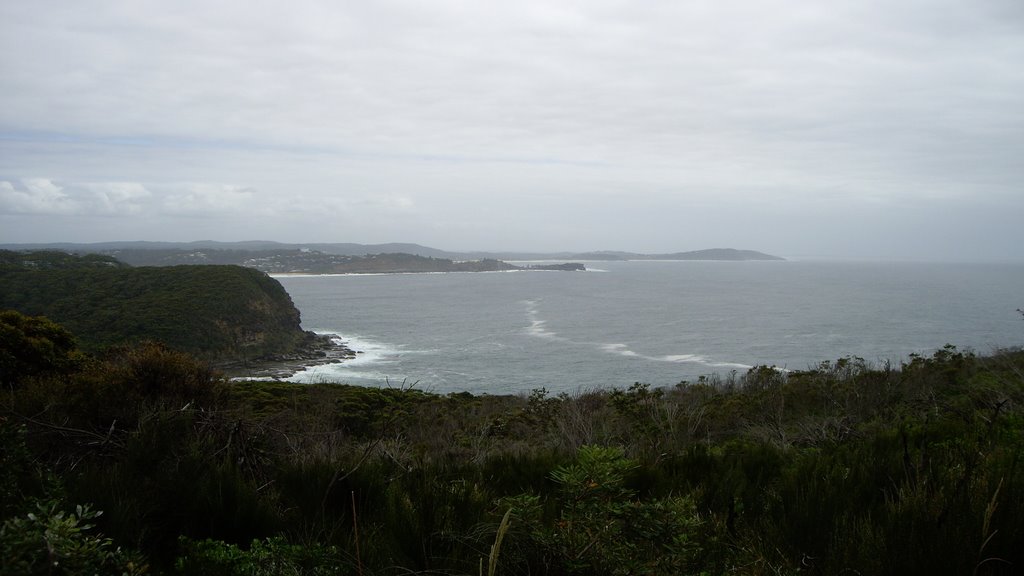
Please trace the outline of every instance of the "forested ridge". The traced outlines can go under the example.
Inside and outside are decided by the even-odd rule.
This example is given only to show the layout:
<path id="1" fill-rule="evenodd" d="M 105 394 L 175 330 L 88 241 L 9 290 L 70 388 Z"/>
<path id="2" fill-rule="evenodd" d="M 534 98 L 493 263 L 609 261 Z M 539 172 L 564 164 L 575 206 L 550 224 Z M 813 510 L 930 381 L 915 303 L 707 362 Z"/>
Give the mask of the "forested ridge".
<path id="1" fill-rule="evenodd" d="M 20 252 L 0 251 L 0 308 L 8 308 L 30 315 L 44 315 L 68 328 L 76 335 L 84 351 L 97 352 L 110 346 L 154 339 L 207 360 L 242 361 L 292 352 L 308 344 L 312 336 L 301 329 L 299 312 L 280 283 L 259 271 L 238 266 L 200 266 L 130 267 L 108 256 L 94 255 L 77 256 L 59 252 Z"/>
<path id="2" fill-rule="evenodd" d="M 949 346 L 929 356 L 914 356 L 900 365 L 871 366 L 858 358 L 844 358 L 789 373 L 769 367 L 657 389 L 644 385 L 552 395 L 541 389 L 525 396 L 436 395 L 403 385 L 383 388 L 228 381 L 192 357 L 154 342 L 112 348 L 101 354 L 83 354 L 67 331 L 46 319 L 7 312 L 0 314 L 0 372 L 3 376 L 0 465 L 0 572 L 14 574 L 128 573 L 188 574 L 1020 574 L 1024 567 L 1024 352 L 1009 350 L 981 357 Z"/>

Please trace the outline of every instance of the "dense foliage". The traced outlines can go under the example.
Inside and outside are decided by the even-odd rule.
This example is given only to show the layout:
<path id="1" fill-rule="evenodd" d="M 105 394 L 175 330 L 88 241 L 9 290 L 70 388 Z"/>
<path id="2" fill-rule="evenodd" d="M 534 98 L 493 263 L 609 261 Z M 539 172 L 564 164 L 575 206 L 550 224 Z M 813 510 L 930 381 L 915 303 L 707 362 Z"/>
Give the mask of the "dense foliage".
<path id="1" fill-rule="evenodd" d="M 91 255 L 79 257 L 57 252 L 35 253 L 4 252 L 0 264 L 0 308 L 9 308 L 31 316 L 45 316 L 65 326 L 80 338 L 80 345 L 88 352 L 98 352 L 109 346 L 154 339 L 209 360 L 241 360 L 289 352 L 307 343 L 312 336 L 301 331 L 299 312 L 279 282 L 256 270 L 235 266 L 125 267 L 106 257 Z"/>
<path id="2" fill-rule="evenodd" d="M 15 269 L 38 270 L 94 268 L 125 268 L 126 264 L 109 255 L 95 254 L 78 255 L 60 251 L 49 250 L 29 251 L 22 251 L 0 250 L 0 271 Z"/>
<path id="3" fill-rule="evenodd" d="M 0 310 L 0 384 L 5 388 L 11 387 L 16 379 L 44 374 L 66 372 L 76 367 L 85 357 L 78 352 L 74 336 L 63 327 L 44 317 L 28 317 L 12 310 Z"/>
<path id="4" fill-rule="evenodd" d="M 79 561 L 130 571 L 173 574 L 772 574 L 1018 574 L 1024 566 L 1024 351 L 1005 351 L 981 357 L 949 347 L 895 366 L 872 366 L 850 357 L 792 373 L 761 366 L 746 373 L 656 389 L 643 385 L 552 396 L 541 389 L 527 396 L 436 395 L 404 387 L 366 388 L 332 384 L 298 385 L 279 382 L 229 382 L 186 355 L 152 343 L 119 349 L 77 364 L 19 375 L 2 395 L 0 485 L 4 528 L 0 544 L 28 566 L 50 550 L 34 535 L 45 522 L 64 526 L 63 538 L 87 553 Z"/>

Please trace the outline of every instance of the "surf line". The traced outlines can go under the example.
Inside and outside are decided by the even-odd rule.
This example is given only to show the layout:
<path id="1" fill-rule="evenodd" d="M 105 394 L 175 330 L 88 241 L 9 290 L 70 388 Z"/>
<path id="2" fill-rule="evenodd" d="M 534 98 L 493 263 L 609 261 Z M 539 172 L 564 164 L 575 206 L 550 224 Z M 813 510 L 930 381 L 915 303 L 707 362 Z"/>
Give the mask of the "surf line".
<path id="1" fill-rule="evenodd" d="M 540 299 L 531 299 L 523 302 L 526 307 L 526 315 L 529 325 L 525 329 L 526 333 L 531 336 L 541 338 L 560 341 L 571 342 L 569 339 L 562 337 L 547 328 L 547 320 L 540 318 L 539 305 Z"/>
<path id="2" fill-rule="evenodd" d="M 540 307 L 541 299 L 530 299 L 523 301 L 526 309 L 526 316 L 529 323 L 524 332 L 533 337 L 565 342 L 576 345 L 592 347 L 607 353 L 654 362 L 688 363 L 715 368 L 725 368 L 748 369 L 753 367 L 742 363 L 713 361 L 704 356 L 697 354 L 675 354 L 660 356 L 652 356 L 641 354 L 629 348 L 628 344 L 624 343 L 582 342 L 573 340 L 562 336 L 547 327 L 547 321 L 540 316 Z"/>

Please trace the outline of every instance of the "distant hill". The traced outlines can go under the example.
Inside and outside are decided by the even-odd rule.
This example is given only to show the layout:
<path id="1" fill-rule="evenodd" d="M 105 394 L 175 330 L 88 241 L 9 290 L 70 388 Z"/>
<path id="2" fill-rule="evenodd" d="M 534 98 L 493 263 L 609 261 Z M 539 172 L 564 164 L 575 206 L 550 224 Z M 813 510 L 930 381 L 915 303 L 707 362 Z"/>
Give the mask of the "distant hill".
<path id="1" fill-rule="evenodd" d="M 238 265 L 270 273 L 341 274 L 372 273 L 472 272 L 515 270 L 521 268 L 502 261 L 491 259 L 464 261 L 422 256 L 405 253 L 386 253 L 366 255 L 347 255 L 326 253 L 307 249 L 264 249 L 248 251 L 243 250 L 154 248 L 150 249 L 126 249 L 112 250 L 109 255 L 133 266 L 216 265 Z"/>
<path id="2" fill-rule="evenodd" d="M 740 250 L 728 248 L 716 248 L 693 251 L 658 254 L 650 254 L 609 251 L 581 253 L 570 254 L 568 258 L 582 260 L 623 261 L 628 260 L 675 260 L 732 261 L 781 261 L 785 259 L 753 250 Z"/>
<path id="3" fill-rule="evenodd" d="M 224 242 L 198 241 L 185 243 L 161 242 L 115 242 L 84 244 L 64 243 L 40 244 L 7 244 L 0 247 L 12 250 L 59 250 L 81 254 L 92 253 L 112 255 L 133 265 L 163 265 L 183 263 L 207 263 L 240 264 L 248 257 L 263 257 L 292 252 L 318 252 L 329 255 L 361 257 L 385 254 L 405 254 L 427 258 L 444 259 L 456 261 L 485 260 L 690 260 L 757 261 L 783 260 L 783 258 L 756 251 L 721 248 L 659 254 L 650 254 L 616 251 L 568 252 L 451 252 L 410 243 L 367 244 L 345 243 L 319 243 L 299 244 L 268 241 Z M 189 254 L 194 255 L 193 260 L 188 260 Z"/>
<path id="4" fill-rule="evenodd" d="M 20 252 L 4 250 L 0 250 L 0 270 L 45 270 L 95 268 L 122 268 L 128 265 L 119 261 L 115 257 L 99 254 L 88 254 L 81 256 L 58 250 L 44 250 L 28 252 Z"/>
<path id="5" fill-rule="evenodd" d="M 103 265 L 160 266 L 189 265 L 235 265 L 248 267 L 269 273 L 341 274 L 372 273 L 473 272 L 543 269 L 572 271 L 585 269 L 584 265 L 571 263 L 552 265 L 516 266 L 494 258 L 454 259 L 398 252 L 374 253 L 365 255 L 341 254 L 347 250 L 335 245 L 334 252 L 325 252 L 307 247 L 293 248 L 283 244 L 271 248 L 268 243 L 253 242 L 245 248 L 238 244 L 212 244 L 231 248 L 212 247 L 203 243 L 192 243 L 185 245 L 130 243 L 124 246 L 106 245 L 78 245 L 77 250 L 81 255 L 78 266 L 87 261 L 94 261 Z M 71 249 L 75 245 L 47 245 L 49 249 L 34 252 L 30 250 L 11 253 L 62 255 L 67 258 L 74 257 L 53 247 L 61 246 Z M 385 246 L 417 250 L 417 245 L 374 245 L 348 251 L 360 252 Z M 98 246 L 106 248 L 102 253 L 89 252 Z"/>
<path id="6" fill-rule="evenodd" d="M 83 254 L 89 253 L 102 254 L 131 254 L 148 251 L 181 252 L 192 252 L 215 251 L 227 253 L 238 252 L 256 252 L 275 253 L 285 251 L 316 251 L 333 255 L 364 256 L 376 254 L 401 253 L 434 258 L 452 258 L 459 254 L 409 243 L 362 244 L 350 243 L 308 243 L 300 244 L 265 241 L 222 242 L 216 241 L 170 242 L 128 241 L 124 242 L 81 243 L 42 243 L 8 244 L 0 245 L 0 249 L 16 251 L 35 250 L 53 250 Z"/>
<path id="7" fill-rule="evenodd" d="M 299 312 L 280 283 L 258 270 L 236 266 L 184 266 L 131 268 L 105 257 L 87 256 L 77 258 L 56 252 L 41 252 L 22 254 L 0 251 L 0 308 L 13 309 L 28 315 L 43 315 L 63 325 L 78 337 L 82 348 L 93 353 L 113 345 L 149 339 L 157 340 L 210 361 L 242 361 L 297 352 L 313 345 L 314 335 L 301 330 Z"/>

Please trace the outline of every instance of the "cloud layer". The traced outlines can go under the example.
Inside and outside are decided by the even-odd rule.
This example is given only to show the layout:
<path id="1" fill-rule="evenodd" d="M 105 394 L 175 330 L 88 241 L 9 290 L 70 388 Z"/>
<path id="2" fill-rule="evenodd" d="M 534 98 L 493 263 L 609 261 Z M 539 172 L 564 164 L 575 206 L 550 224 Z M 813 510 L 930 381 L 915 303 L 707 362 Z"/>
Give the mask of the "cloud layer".
<path id="1" fill-rule="evenodd" d="M 199 183 L 186 183 L 146 185 L 136 182 L 101 182 L 63 183 L 44 178 L 29 178 L 18 182 L 0 181 L 0 214 L 14 215 L 87 217 L 96 216 L 135 216 L 146 215 L 215 217 L 245 210 L 253 195 L 251 190 L 237 186 Z"/>
<path id="2" fill-rule="evenodd" d="M 267 238 L 298 241 L 416 241 L 457 249 L 625 249 L 663 251 L 731 245 L 790 254 L 933 257 L 955 250 L 963 257 L 1011 256 L 1007 243 L 1023 244 L 1007 214 L 1024 214 L 1024 99 L 1024 5 L 1015 0 L 832 0 L 804 5 L 780 0 L 703 2 L 298 2 L 278 3 L 111 1 L 82 5 L 69 1 L 11 2 L 0 6 L 0 64 L 5 80 L 0 112 L 0 241 L 103 240 L 137 233 L 143 220 L 152 239 L 208 233 L 224 239 Z"/>

